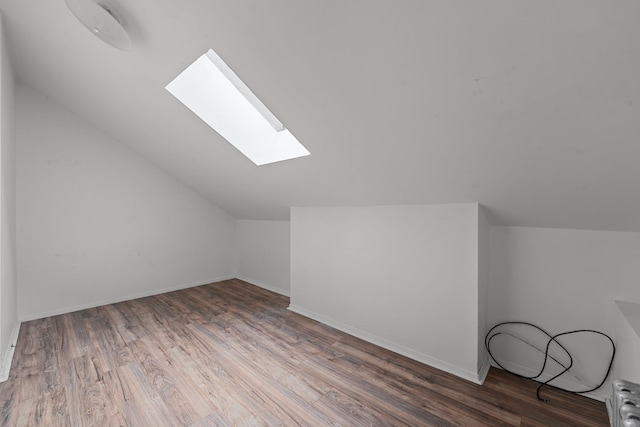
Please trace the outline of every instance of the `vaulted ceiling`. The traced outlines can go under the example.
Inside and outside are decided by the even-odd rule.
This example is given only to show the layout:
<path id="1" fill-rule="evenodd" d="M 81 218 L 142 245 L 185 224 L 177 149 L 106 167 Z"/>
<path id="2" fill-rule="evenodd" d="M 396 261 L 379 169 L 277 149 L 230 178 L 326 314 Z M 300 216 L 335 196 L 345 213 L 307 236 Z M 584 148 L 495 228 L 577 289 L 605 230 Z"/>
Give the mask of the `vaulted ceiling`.
<path id="1" fill-rule="evenodd" d="M 116 50 L 90 34 L 73 16 L 63 0 L 0 0 L 11 58 L 19 81 L 39 90 L 136 151 L 238 219 L 288 219 L 289 206 L 375 205 L 480 202 L 488 208 L 493 224 L 631 231 L 640 231 L 640 4 L 637 0 L 450 1 L 270 0 L 218 1 L 108 0 L 121 15 L 134 44 L 132 53 Z M 170 95 L 163 87 L 191 62 L 212 47 L 311 152 L 309 157 L 256 167 Z"/>

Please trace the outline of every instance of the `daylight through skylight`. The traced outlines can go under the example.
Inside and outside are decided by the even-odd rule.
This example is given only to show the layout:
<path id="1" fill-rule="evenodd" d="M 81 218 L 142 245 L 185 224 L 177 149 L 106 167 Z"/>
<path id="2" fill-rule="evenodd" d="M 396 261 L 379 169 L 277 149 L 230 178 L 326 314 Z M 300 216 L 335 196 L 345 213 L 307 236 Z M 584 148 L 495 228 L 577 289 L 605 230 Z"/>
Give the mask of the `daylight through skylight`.
<path id="1" fill-rule="evenodd" d="M 168 91 L 230 143 L 257 165 L 262 165 L 309 155 L 309 152 L 251 91 L 212 49 L 200 57 L 165 87 Z"/>

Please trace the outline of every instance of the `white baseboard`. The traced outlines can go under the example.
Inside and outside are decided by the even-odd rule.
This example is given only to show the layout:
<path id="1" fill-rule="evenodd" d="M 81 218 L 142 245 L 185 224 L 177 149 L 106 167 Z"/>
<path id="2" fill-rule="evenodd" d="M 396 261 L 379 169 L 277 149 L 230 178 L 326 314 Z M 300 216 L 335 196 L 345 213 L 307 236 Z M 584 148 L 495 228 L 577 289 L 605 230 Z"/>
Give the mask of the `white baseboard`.
<path id="1" fill-rule="evenodd" d="M 531 368 L 511 362 L 499 361 L 506 370 L 525 376 L 533 376 L 539 373 L 540 368 Z M 561 377 L 552 381 L 549 385 L 568 390 L 578 390 L 587 388 L 584 384 Z M 579 393 L 580 395 L 599 401 L 604 402 L 607 396 L 607 390 L 606 383 L 598 390 L 587 393 Z M 543 382 L 551 378 L 553 374 L 544 374 L 535 381 Z M 501 369 L 495 362 L 491 361 L 491 365 L 499 369 Z"/>
<path id="2" fill-rule="evenodd" d="M 272 286 L 256 280 L 243 276 L 236 276 L 237 279 L 244 281 L 251 284 L 273 292 L 282 295 L 289 297 L 290 295 L 289 290 L 284 289 Z"/>
<path id="3" fill-rule="evenodd" d="M 474 383 L 481 385 L 485 378 L 479 373 L 474 372 L 427 355 L 356 328 L 306 309 L 295 305 L 289 305 L 289 310 L 320 322 L 353 336 L 394 352 L 438 369 L 447 372 Z M 487 362 L 485 370 L 488 371 L 489 365 Z"/>
<path id="4" fill-rule="evenodd" d="M 11 367 L 12 363 L 13 357 L 18 339 L 20 329 L 21 325 L 21 322 L 17 322 L 14 326 L 12 333 L 11 338 L 9 345 L 5 351 L 2 360 L 2 364 L 0 368 L 0 383 L 6 381 L 9 377 Z"/>
<path id="5" fill-rule="evenodd" d="M 151 296 L 199 286 L 231 279 L 235 278 L 235 275 L 230 275 L 204 280 L 158 289 L 131 294 L 124 296 L 104 299 L 82 304 L 60 308 L 43 312 L 22 315 L 20 319 L 23 322 L 77 311 L 95 307 Z"/>
<path id="6" fill-rule="evenodd" d="M 488 355 L 485 354 L 484 360 L 479 368 L 478 378 L 479 384 L 483 384 L 485 380 L 491 366 L 490 360 Z"/>

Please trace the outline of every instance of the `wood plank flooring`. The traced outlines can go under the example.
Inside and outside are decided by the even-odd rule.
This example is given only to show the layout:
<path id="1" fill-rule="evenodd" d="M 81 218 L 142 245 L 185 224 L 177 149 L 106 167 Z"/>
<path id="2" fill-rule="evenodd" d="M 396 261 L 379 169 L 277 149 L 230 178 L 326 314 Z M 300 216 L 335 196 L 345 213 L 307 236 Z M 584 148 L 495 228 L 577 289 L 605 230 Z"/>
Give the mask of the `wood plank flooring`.
<path id="1" fill-rule="evenodd" d="M 542 392 L 552 401 L 541 403 L 534 397 L 537 384 L 492 368 L 484 385 L 478 386 L 383 349 L 286 310 L 289 299 L 235 279 L 189 289 L 23 323 L 8 382 L 0 384 L 0 426 L 296 426 L 607 426 L 605 404 L 549 388 Z"/>

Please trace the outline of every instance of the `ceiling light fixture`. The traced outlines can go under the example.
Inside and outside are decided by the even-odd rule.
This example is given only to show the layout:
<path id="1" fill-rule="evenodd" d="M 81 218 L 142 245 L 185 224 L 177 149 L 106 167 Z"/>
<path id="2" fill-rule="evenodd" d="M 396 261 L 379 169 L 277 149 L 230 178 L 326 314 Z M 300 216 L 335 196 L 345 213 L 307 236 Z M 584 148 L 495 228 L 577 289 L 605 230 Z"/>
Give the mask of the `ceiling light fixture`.
<path id="1" fill-rule="evenodd" d="M 95 35 L 110 45 L 114 47 L 127 52 L 132 50 L 132 42 L 127 32 L 122 25 L 120 18 L 114 8 L 101 0 L 65 0 L 68 7 L 80 22 Z"/>
<path id="2" fill-rule="evenodd" d="M 213 50 L 209 51 L 200 57 L 165 87 L 168 91 L 242 153 L 257 165 L 262 165 L 309 155 L 310 153 L 255 95 Z"/>

